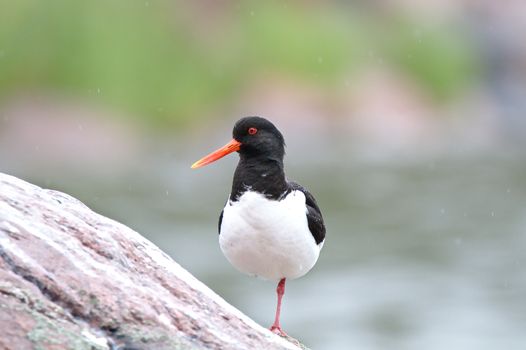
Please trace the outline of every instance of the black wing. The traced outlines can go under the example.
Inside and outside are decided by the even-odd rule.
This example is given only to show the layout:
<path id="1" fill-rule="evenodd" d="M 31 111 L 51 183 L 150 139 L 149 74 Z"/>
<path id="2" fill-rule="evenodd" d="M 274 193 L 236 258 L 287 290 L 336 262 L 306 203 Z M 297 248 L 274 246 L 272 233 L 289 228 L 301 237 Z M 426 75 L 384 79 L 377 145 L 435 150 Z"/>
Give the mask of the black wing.
<path id="1" fill-rule="evenodd" d="M 218 234 L 222 233 L 221 232 L 221 227 L 223 216 L 223 214 L 224 210 L 222 210 L 219 217 L 218 228 Z"/>
<path id="2" fill-rule="evenodd" d="M 306 198 L 307 214 L 308 225 L 309 229 L 313 236 L 317 245 L 323 242 L 325 238 L 326 230 L 321 212 L 319 208 L 313 195 L 302 186 L 294 182 L 289 182 L 290 188 L 292 190 L 298 190 L 304 193 Z"/>

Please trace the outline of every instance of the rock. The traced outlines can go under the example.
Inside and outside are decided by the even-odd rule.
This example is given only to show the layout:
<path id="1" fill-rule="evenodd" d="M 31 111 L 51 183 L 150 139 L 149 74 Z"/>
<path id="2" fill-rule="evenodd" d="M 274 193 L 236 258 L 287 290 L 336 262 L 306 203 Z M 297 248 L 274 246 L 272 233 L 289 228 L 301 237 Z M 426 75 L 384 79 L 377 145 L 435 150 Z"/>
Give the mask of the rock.
<path id="1" fill-rule="evenodd" d="M 258 325 L 226 302 L 180 266 L 153 244 L 136 232 L 121 224 L 95 213 L 79 201 L 61 192 L 43 189 L 11 176 L 0 173 L 0 349 L 20 350 L 29 349 L 95 349 L 99 350 L 180 349 L 297 349 L 299 348 Z"/>

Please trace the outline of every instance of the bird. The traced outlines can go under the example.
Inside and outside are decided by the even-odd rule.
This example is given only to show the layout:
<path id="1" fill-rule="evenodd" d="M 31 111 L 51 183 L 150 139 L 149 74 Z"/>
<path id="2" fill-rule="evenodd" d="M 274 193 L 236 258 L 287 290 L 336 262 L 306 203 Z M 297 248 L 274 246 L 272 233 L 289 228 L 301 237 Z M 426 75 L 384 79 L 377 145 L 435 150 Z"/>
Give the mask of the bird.
<path id="1" fill-rule="evenodd" d="M 270 329 L 273 333 L 287 337 L 280 324 L 281 304 L 285 289 L 286 280 L 302 277 L 315 265 L 325 241 L 326 230 L 321 211 L 313 195 L 303 186 L 286 178 L 284 170 L 285 140 L 282 134 L 273 123 L 263 117 L 250 116 L 239 119 L 234 125 L 232 140 L 222 147 L 193 163 L 192 169 L 200 168 L 234 152 L 238 152 L 239 160 L 233 176 L 232 187 L 226 203 L 219 217 L 218 227 L 220 248 L 227 259 L 236 269 L 245 274 L 276 282 L 277 303 L 274 321 Z"/>

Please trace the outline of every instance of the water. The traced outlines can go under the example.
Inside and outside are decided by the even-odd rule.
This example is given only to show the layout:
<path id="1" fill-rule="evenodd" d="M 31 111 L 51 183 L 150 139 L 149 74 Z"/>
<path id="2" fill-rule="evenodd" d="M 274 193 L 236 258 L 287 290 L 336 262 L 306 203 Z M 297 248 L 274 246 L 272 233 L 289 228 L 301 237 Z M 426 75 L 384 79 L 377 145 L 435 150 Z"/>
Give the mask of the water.
<path id="1" fill-rule="evenodd" d="M 450 154 L 390 159 L 367 159 L 345 155 L 314 164 L 293 151 L 288 157 L 287 168 L 290 177 L 304 184 L 315 194 L 324 213 L 328 231 L 326 243 L 316 267 L 303 278 L 288 282 L 282 313 L 282 325 L 287 332 L 313 349 L 427 349 L 526 349 L 526 258 L 524 252 L 526 245 L 526 163 L 517 157 L 496 153 L 454 155 Z M 236 156 L 226 159 L 214 166 L 192 171 L 188 168 L 193 159 L 178 160 L 169 155 L 159 155 L 129 175 L 115 180 L 52 180 L 46 185 L 64 190 L 81 199 L 97 211 L 122 222 L 147 236 L 197 277 L 235 306 L 264 326 L 272 324 L 275 306 L 275 283 L 247 277 L 235 271 L 221 254 L 217 240 L 217 218 L 227 197 Z"/>

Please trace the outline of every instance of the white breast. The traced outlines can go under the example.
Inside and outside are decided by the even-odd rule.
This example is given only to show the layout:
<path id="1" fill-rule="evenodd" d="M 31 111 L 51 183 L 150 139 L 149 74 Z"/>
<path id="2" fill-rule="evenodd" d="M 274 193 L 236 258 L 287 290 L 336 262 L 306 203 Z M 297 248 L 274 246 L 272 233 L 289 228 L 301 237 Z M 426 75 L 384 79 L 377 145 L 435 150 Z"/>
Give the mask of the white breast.
<path id="1" fill-rule="evenodd" d="M 293 191 L 280 201 L 270 200 L 257 192 L 247 191 L 235 202 L 229 201 L 224 208 L 219 241 L 221 249 L 226 257 L 233 266 L 241 272 L 271 280 L 278 280 L 282 278 L 298 278 L 307 273 L 317 261 L 321 247 L 317 245 L 308 228 L 306 213 L 305 196 L 301 191 Z"/>

